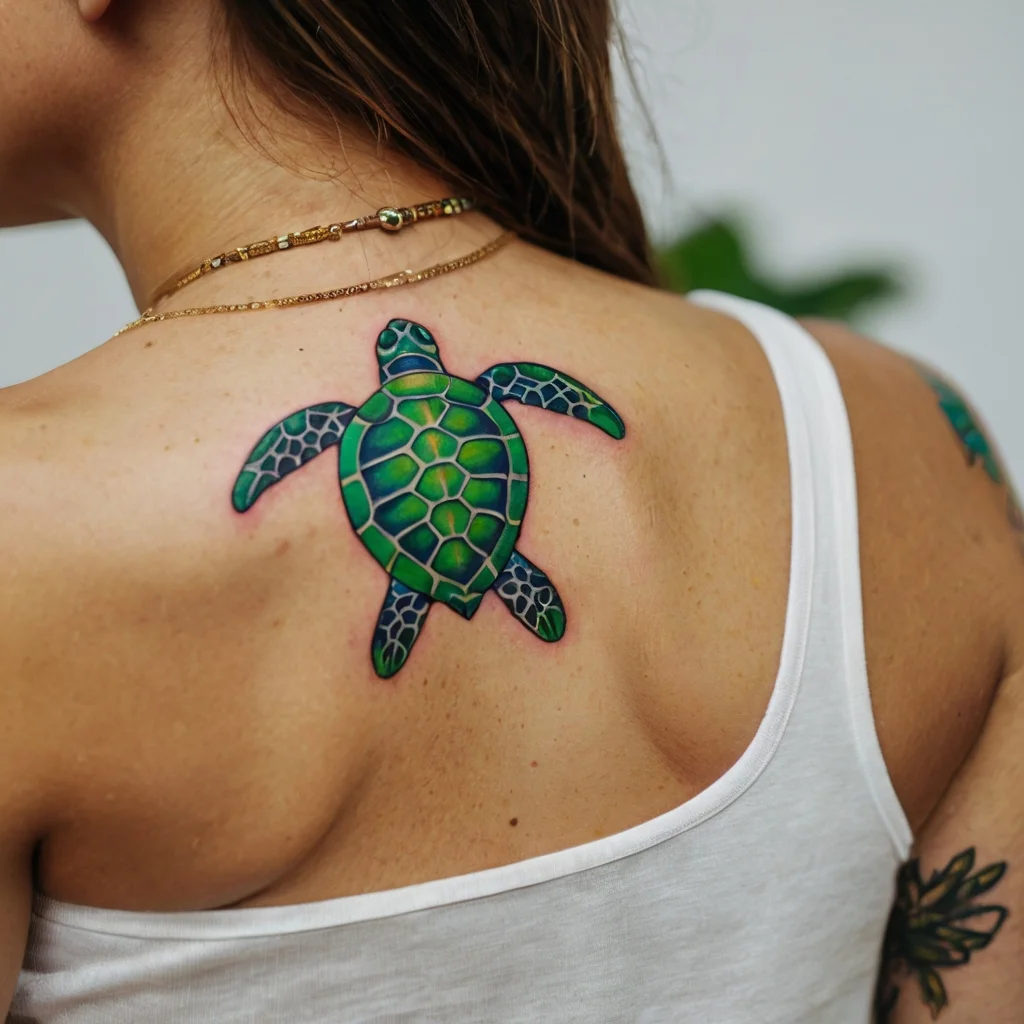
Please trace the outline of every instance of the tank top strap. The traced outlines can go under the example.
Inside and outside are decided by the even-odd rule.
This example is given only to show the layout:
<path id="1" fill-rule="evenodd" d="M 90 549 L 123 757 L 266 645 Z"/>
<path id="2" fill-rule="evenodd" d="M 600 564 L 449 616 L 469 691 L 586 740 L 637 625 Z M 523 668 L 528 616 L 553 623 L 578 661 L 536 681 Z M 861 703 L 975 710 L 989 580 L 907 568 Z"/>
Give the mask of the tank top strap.
<path id="1" fill-rule="evenodd" d="M 717 292 L 701 291 L 689 294 L 688 300 L 737 319 L 754 335 L 767 357 L 779 392 L 788 439 L 792 506 L 792 587 L 810 590 L 807 635 L 824 662 L 840 669 L 804 684 L 801 701 L 816 702 L 823 714 L 841 714 L 844 728 L 851 734 L 857 760 L 875 806 L 901 860 L 906 857 L 912 842 L 911 830 L 888 773 L 879 744 L 870 697 L 865 648 L 855 461 L 851 430 L 841 387 L 831 362 L 817 340 L 793 318 L 758 303 Z M 801 579 L 808 572 L 812 580 Z"/>

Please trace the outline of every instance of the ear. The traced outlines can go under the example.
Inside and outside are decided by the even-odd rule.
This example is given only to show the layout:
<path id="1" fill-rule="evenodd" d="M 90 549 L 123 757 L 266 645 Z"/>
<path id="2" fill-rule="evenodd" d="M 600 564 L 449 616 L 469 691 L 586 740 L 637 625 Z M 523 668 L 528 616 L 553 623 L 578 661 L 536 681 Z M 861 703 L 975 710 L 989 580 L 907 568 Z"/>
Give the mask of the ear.
<path id="1" fill-rule="evenodd" d="M 81 15 L 86 20 L 92 22 L 99 20 L 106 12 L 110 6 L 112 0 L 78 0 L 78 4 Z"/>

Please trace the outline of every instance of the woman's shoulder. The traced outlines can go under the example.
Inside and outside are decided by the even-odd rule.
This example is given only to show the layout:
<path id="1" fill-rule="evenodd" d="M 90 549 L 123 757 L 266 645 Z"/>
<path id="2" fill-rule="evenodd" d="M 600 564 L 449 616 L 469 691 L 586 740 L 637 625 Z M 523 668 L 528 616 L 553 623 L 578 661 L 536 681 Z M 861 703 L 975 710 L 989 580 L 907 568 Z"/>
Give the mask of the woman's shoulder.
<path id="1" fill-rule="evenodd" d="M 1024 528 L 1013 487 L 987 426 L 956 384 L 928 366 L 835 323 L 816 321 L 805 324 L 826 349 L 840 380 L 851 423 L 856 461 L 866 640 L 872 700 L 881 741 L 894 782 L 915 829 L 925 820 L 975 742 L 1002 681 L 1019 668 L 1024 642 Z"/>

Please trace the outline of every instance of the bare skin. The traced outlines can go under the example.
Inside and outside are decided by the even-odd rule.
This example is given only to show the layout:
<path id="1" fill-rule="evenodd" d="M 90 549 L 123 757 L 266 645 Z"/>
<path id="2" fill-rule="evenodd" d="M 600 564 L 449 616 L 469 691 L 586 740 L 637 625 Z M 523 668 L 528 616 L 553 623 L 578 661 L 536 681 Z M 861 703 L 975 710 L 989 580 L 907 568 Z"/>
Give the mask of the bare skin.
<path id="1" fill-rule="evenodd" d="M 293 903 L 368 892 L 504 864 L 616 833 L 674 807 L 719 778 L 752 740 L 777 674 L 788 580 L 789 508 L 787 454 L 777 394 L 761 349 L 736 322 L 517 243 L 488 262 L 422 287 L 298 311 L 154 325 L 124 336 L 40 379 L 0 392 L 0 801 L 0 919 L 0 1007 L 6 1007 L 23 951 L 33 881 L 65 902 L 139 910 L 177 910 Z M 1024 566 L 1002 497 L 978 466 L 969 467 L 931 392 L 908 362 L 834 325 L 815 324 L 849 400 L 858 463 L 869 674 L 881 744 L 898 793 L 928 862 L 977 844 L 995 859 L 1022 860 L 1015 739 L 1023 723 Z M 331 399 L 361 400 L 376 388 L 375 334 L 394 315 L 430 325 L 451 371 L 470 377 L 499 359 L 530 359 L 564 367 L 597 388 L 628 420 L 628 438 L 615 446 L 587 425 L 516 407 L 531 459 L 531 503 L 521 546 L 555 579 L 569 610 L 569 632 L 557 646 L 538 643 L 489 595 L 471 624 L 437 607 L 406 669 L 389 684 L 375 677 L 367 654 L 385 576 L 352 533 L 339 500 L 332 459 L 318 460 L 242 518 L 229 509 L 230 484 L 253 440 L 282 410 Z M 14 196 L 3 175 L 38 187 L 0 212 L 6 222 L 85 213 L 118 250 L 140 303 L 169 274 L 213 251 L 270 234 L 452 191 L 352 137 L 305 153 L 336 170 L 332 179 L 301 176 L 251 152 L 210 102 L 205 54 L 194 41 L 208 4 L 142 5 L 131 46 L 119 34 L 129 14 L 83 3 L 92 25 L 50 0 L 40 6 L 90 77 L 24 131 L 0 136 L 0 196 Z M 300 292 L 461 255 L 499 231 L 475 214 L 403 235 L 286 254 L 217 275 L 186 292 L 188 304 Z M 961 983 L 944 1022 L 995 1018 L 1022 999 L 1020 973 L 1005 970 L 1024 944 L 1013 914 L 1000 940 Z M 76 154 L 50 155 L 63 118 L 76 118 Z M 142 144 L 133 127 L 160 109 L 165 129 Z M 902 999 L 900 1024 L 930 1019 L 924 1006 Z M 1020 908 L 1022 883 L 1008 874 L 1002 901 Z M 127 84 L 114 100 L 89 106 L 114 80 Z"/>

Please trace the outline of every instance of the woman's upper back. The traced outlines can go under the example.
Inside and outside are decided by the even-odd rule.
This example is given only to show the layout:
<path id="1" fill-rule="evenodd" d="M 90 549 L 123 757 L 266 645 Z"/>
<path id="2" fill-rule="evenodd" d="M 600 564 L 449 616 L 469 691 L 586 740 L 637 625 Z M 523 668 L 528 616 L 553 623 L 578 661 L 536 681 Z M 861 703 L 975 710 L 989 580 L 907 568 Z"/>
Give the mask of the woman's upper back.
<path id="1" fill-rule="evenodd" d="M 850 407 L 862 519 L 854 519 L 850 447 L 831 370 L 800 332 L 772 320 L 803 369 L 781 372 L 785 416 L 764 353 L 736 321 L 522 247 L 429 286 L 290 313 L 167 324 L 130 333 L 66 368 L 0 397 L 0 879 L 0 1006 L 6 1002 L 33 923 L 17 1011 L 31 1019 L 209 1017 L 214 993 L 235 1017 L 316 1015 L 317 1002 L 377 991 L 379 1016 L 428 1015 L 423 989 L 464 995 L 462 1017 L 550 1019 L 571 1014 L 657 1015 L 631 996 L 685 992 L 698 1019 L 754 1013 L 730 953 L 762 960 L 753 988 L 780 1018 L 864 1010 L 891 876 L 908 836 L 873 740 L 862 660 L 856 539 L 861 538 L 871 699 L 896 792 L 936 869 L 970 843 L 994 858 L 1014 853 L 1021 646 L 1020 516 L 973 414 L 939 385 L 941 403 L 905 362 L 821 325 Z M 644 223 L 617 136 L 607 0 L 545 0 L 527 4 L 200 0 L 136 4 L 0 4 L 10 74 L 0 76 L 0 225 L 84 215 L 112 244 L 140 301 L 198 251 L 300 222 L 457 188 L 525 239 L 631 280 L 654 281 Z M 406 665 L 386 683 L 374 673 L 369 651 L 388 576 L 354 534 L 329 454 L 267 491 L 249 512 L 232 511 L 232 487 L 259 434 L 294 410 L 331 401 L 340 418 L 379 388 L 373 342 L 395 316 L 423 323 L 438 337 L 448 371 L 469 381 L 500 359 L 545 363 L 585 382 L 621 413 L 629 430 L 621 441 L 582 420 L 514 406 L 530 457 L 530 499 L 518 545 L 563 595 L 569 624 L 563 640 L 542 644 L 491 594 L 470 622 L 435 604 Z M 293 293 L 464 254 L 497 227 L 465 218 L 377 240 L 297 251 L 192 284 L 189 303 Z M 458 875 L 478 880 L 416 891 L 467 897 L 492 866 L 525 886 L 372 924 L 318 930 L 338 946 L 318 958 L 293 937 L 327 914 L 394 903 L 395 886 Z M 213 914 L 166 946 L 160 917 L 110 917 L 87 906 L 168 911 L 321 901 L 259 921 L 300 923 L 275 941 L 236 942 L 250 926 Z M 990 1020 L 1007 1019 L 1009 973 L 974 990 Z M 853 903 L 855 942 L 805 911 Z M 523 490 L 500 463 L 483 489 Z M 539 919 L 556 928 L 546 942 L 529 941 Z M 52 899 L 30 915 L 33 883 Z M 254 977 L 255 1005 L 235 996 Z M 379 524 L 394 535 L 412 512 Z M 827 973 L 855 945 L 858 959 Z"/>
<path id="2" fill-rule="evenodd" d="M 519 247 L 488 264 L 417 291 L 282 317 L 145 328 L 7 397 L 8 474 L 4 533 L 11 541 L 4 591 L 7 754 L 26 783 L 13 796 L 13 828 L 38 847 L 37 882 L 48 895 L 69 903 L 154 912 L 300 903 L 388 889 L 508 864 L 614 835 L 679 806 L 711 785 L 749 748 L 779 673 L 790 580 L 790 447 L 772 371 L 759 346 L 739 322 Z M 622 414 L 628 434 L 617 443 L 587 423 L 516 404 L 508 406 L 530 451 L 530 500 L 518 546 L 559 588 L 569 620 L 564 640 L 544 645 L 490 595 L 469 623 L 436 604 L 404 669 L 386 683 L 375 676 L 368 649 L 388 578 L 351 531 L 329 454 L 271 490 L 243 517 L 230 508 L 231 485 L 256 436 L 292 409 L 332 400 L 358 405 L 379 386 L 373 344 L 394 315 L 424 323 L 436 336 L 448 372 L 470 380 L 499 360 L 543 362 L 586 382 Z M 925 820 L 977 735 L 998 681 L 1011 627 L 1005 605 L 1017 584 L 1004 567 L 1012 539 L 983 483 L 955 484 L 959 454 L 927 388 L 895 357 L 821 328 L 848 396 L 858 463 L 868 662 L 882 748 L 912 825 Z"/>
<path id="3" fill-rule="evenodd" d="M 19 675 L 54 716 L 31 745 L 59 780 L 54 799 L 67 818 L 47 829 L 40 878 L 53 895 L 96 904 L 183 909 L 252 900 L 294 901 L 378 889 L 503 863 L 614 832 L 668 809 L 721 775 L 748 743 L 765 708 L 778 661 L 787 591 L 789 488 L 782 416 L 767 362 L 740 326 L 636 289 L 658 312 L 638 314 L 630 289 L 587 274 L 575 316 L 557 292 L 579 274 L 548 258 L 519 254 L 451 284 L 288 322 L 149 327 L 41 382 L 15 413 L 33 447 L 19 476 L 21 578 L 39 590 L 12 594 L 9 622 L 27 652 Z M 573 418 L 507 402 L 530 453 L 529 506 L 516 547 L 549 575 L 564 600 L 568 626 L 560 643 L 539 642 L 490 594 L 470 622 L 436 603 L 403 670 L 387 682 L 375 676 L 369 647 L 389 578 L 356 537 L 339 494 L 336 456 L 325 454 L 268 492 L 243 516 L 230 507 L 232 485 L 254 442 L 271 423 L 298 408 L 335 399 L 358 406 L 380 386 L 374 348 L 378 333 L 396 313 L 431 328 L 448 372 L 469 380 L 501 360 L 526 360 L 555 366 L 587 383 L 620 411 L 629 432 L 621 442 Z M 475 297 L 523 287 L 534 292 L 530 305 Z M 757 595 L 736 619 L 736 593 Z M 757 516 L 744 511 L 756 493 Z"/>

